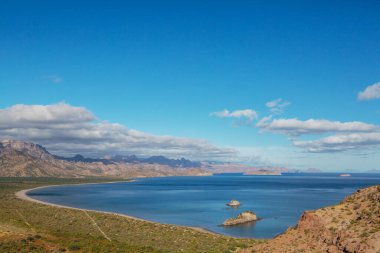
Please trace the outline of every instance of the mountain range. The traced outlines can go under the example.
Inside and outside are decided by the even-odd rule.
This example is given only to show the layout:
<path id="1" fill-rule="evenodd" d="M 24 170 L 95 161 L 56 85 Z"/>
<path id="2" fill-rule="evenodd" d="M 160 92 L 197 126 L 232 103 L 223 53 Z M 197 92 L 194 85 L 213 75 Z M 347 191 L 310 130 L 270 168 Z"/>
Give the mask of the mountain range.
<path id="1" fill-rule="evenodd" d="M 170 167 L 177 168 L 197 168 L 201 167 L 201 163 L 188 160 L 183 158 L 179 159 L 172 159 L 162 156 L 153 156 L 146 158 L 141 158 L 134 155 L 126 156 L 122 156 L 118 155 L 107 158 L 86 158 L 79 154 L 72 157 L 54 156 L 58 159 L 73 162 L 85 162 L 89 163 L 96 162 L 100 162 L 104 164 L 122 163 L 126 163 L 139 164 L 137 163 L 155 164 L 166 165 Z"/>
<path id="2" fill-rule="evenodd" d="M 14 140 L 4 140 L 0 142 L 0 177 L 97 177 L 119 177 L 123 178 L 140 177 L 171 176 L 200 175 L 209 175 L 211 173 L 200 167 L 200 163 L 191 161 L 186 159 L 171 159 L 161 156 L 155 156 L 147 158 L 139 158 L 135 156 L 117 156 L 106 159 L 102 159 L 86 158 L 80 155 L 69 158 L 67 158 L 51 154 L 45 148 L 40 145 L 29 142 Z"/>
<path id="3" fill-rule="evenodd" d="M 162 156 L 140 157 L 133 155 L 123 156 L 119 155 L 102 158 L 89 158 L 78 154 L 72 157 L 65 157 L 49 153 L 49 151 L 41 145 L 25 141 L 15 140 L 4 140 L 0 142 L 0 177 L 103 177 L 119 177 L 123 178 L 130 177 L 180 176 L 191 175 L 209 175 L 217 173 L 243 173 L 251 175 L 280 175 L 285 172 L 299 172 L 282 167 L 264 166 L 254 167 L 241 164 L 204 161 L 192 161 L 184 158 L 178 159 L 173 159 Z"/>

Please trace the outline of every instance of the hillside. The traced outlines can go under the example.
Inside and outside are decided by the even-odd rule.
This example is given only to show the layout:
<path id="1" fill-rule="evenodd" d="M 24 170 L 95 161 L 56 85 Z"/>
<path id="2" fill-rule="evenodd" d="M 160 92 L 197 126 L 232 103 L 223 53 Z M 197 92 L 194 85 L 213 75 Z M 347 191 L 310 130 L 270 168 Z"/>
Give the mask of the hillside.
<path id="1" fill-rule="evenodd" d="M 297 225 L 293 228 L 288 229 L 285 233 L 273 239 L 246 249 L 240 250 L 239 253 L 262 252 L 268 253 L 287 252 L 317 252 L 340 253 L 376 253 L 380 252 L 380 185 L 359 190 L 344 200 L 340 204 L 312 211 L 306 211 L 301 217 Z"/>
<path id="2" fill-rule="evenodd" d="M 51 154 L 44 148 L 37 144 L 21 141 L 8 140 L 0 142 L 0 177 L 120 177 L 124 178 L 137 177 L 196 175 L 207 175 L 211 174 L 200 168 L 183 166 L 182 163 L 191 164 L 188 160 L 173 160 L 160 157 L 160 163 L 154 163 L 155 159 L 154 157 L 147 162 L 139 161 L 129 162 L 122 159 L 118 161 L 99 159 L 86 159 L 81 156 L 65 159 Z M 166 163 L 172 162 L 173 166 L 161 163 Z"/>

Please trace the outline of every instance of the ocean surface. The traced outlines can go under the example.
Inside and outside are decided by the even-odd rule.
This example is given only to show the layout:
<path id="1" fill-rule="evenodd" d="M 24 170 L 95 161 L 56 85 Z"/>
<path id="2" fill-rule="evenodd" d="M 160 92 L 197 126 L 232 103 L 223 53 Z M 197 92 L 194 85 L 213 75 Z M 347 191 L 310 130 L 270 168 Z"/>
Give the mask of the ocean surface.
<path id="1" fill-rule="evenodd" d="M 380 183 L 380 174 L 354 174 L 350 177 L 339 177 L 339 174 L 325 173 L 321 174 L 286 174 L 282 176 L 249 176 L 238 174 L 223 174 L 206 177 L 173 177 L 138 179 L 134 182 L 126 182 L 107 184 L 95 184 L 64 186 L 57 186 L 33 190 L 27 194 L 33 198 L 52 203 L 81 208 L 120 213 L 162 223 L 201 227 L 218 233 L 240 237 L 271 238 L 283 232 L 289 227 L 295 225 L 303 211 L 336 204 L 342 201 L 344 197 L 362 188 Z M 218 226 L 225 220 L 235 216 L 246 210 L 253 210 L 262 220 L 243 225 L 231 227 Z M 232 199 L 236 199 L 243 204 L 237 209 L 225 206 Z"/>

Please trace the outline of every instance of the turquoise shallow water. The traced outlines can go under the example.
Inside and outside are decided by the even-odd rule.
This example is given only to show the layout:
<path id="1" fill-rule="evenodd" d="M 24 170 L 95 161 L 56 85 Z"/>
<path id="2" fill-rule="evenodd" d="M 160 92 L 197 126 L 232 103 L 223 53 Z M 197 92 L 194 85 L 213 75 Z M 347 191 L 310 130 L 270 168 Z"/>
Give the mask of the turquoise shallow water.
<path id="1" fill-rule="evenodd" d="M 282 176 L 247 176 L 236 174 L 225 174 L 206 177 L 174 177 L 139 179 L 135 182 L 125 183 L 79 185 L 52 187 L 37 189 L 27 193 L 33 198 L 52 203 L 81 208 L 122 213 L 157 222 L 200 227 L 219 233 L 241 237 L 270 238 L 282 233 L 290 226 L 294 226 L 304 210 L 314 209 L 338 203 L 346 196 L 361 188 L 380 183 L 380 174 L 352 174 L 352 177 L 341 177 L 337 174 L 325 173 L 323 174 L 286 174 Z M 244 225 L 231 227 L 223 227 L 219 226 L 224 220 L 237 215 L 244 210 L 253 210 L 262 220 Z M 237 199 L 243 204 L 239 209 L 230 208 L 224 205 L 232 199 Z"/>

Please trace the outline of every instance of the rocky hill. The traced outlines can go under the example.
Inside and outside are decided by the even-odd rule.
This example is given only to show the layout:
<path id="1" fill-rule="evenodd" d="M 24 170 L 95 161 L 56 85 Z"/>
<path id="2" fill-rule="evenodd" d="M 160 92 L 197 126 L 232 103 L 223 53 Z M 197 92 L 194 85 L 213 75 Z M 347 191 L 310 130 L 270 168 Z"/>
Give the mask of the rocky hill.
<path id="1" fill-rule="evenodd" d="M 357 191 L 339 204 L 314 211 L 308 211 L 304 212 L 296 226 L 289 229 L 283 234 L 271 240 L 266 241 L 251 248 L 243 249 L 239 251 L 240 253 L 261 252 L 269 253 L 286 252 L 316 252 L 339 253 L 376 253 L 380 252 L 380 185 Z"/>
<path id="2" fill-rule="evenodd" d="M 124 178 L 137 177 L 167 176 L 180 175 L 209 175 L 210 173 L 198 167 L 179 167 L 156 163 L 152 159 L 148 162 L 130 162 L 122 160 L 116 161 L 104 159 L 97 159 L 85 158 L 81 156 L 77 156 L 65 159 L 61 157 L 52 155 L 44 148 L 37 144 L 27 142 L 11 140 L 0 141 L 0 177 L 88 177 L 92 176 L 113 177 L 120 177 Z M 171 160 L 166 158 L 166 162 Z"/>

